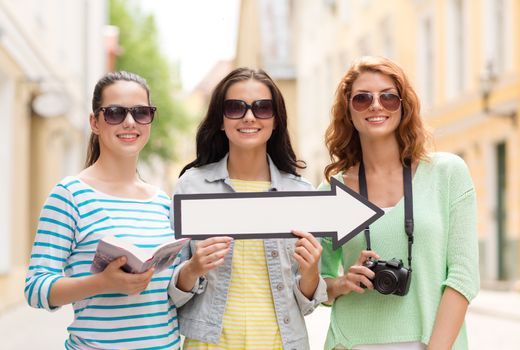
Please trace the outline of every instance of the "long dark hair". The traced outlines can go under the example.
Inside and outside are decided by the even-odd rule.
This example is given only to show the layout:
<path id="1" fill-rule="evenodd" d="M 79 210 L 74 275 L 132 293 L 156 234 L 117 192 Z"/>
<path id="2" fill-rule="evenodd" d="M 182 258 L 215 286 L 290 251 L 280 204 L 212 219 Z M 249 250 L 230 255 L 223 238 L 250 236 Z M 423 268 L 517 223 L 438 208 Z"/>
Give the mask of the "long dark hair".
<path id="1" fill-rule="evenodd" d="M 282 94 L 269 75 L 265 71 L 242 67 L 235 69 L 219 82 L 213 91 L 208 108 L 207 114 L 199 126 L 196 137 L 196 159 L 185 166 L 180 173 L 180 176 L 187 170 L 193 167 L 198 167 L 221 160 L 229 150 L 229 142 L 225 132 L 221 130 L 224 116 L 223 107 L 227 91 L 235 83 L 252 79 L 261 83 L 268 87 L 271 93 L 274 107 L 275 128 L 267 143 L 267 152 L 278 169 L 287 173 L 298 175 L 297 168 L 302 169 L 306 167 L 304 162 L 297 159 L 291 144 L 287 128 L 287 114 L 284 100 Z"/>
<path id="2" fill-rule="evenodd" d="M 119 81 L 128 81 L 137 83 L 146 91 L 149 105 L 151 104 L 150 95 L 150 90 L 145 79 L 134 73 L 123 71 L 119 71 L 115 72 L 110 72 L 104 75 L 97 83 L 94 89 L 92 101 L 92 110 L 96 118 L 98 119 L 99 109 L 102 105 L 102 95 L 105 88 Z M 89 167 L 97 161 L 100 155 L 100 148 L 98 135 L 91 132 L 87 150 L 87 155 L 85 164 L 85 168 Z"/>

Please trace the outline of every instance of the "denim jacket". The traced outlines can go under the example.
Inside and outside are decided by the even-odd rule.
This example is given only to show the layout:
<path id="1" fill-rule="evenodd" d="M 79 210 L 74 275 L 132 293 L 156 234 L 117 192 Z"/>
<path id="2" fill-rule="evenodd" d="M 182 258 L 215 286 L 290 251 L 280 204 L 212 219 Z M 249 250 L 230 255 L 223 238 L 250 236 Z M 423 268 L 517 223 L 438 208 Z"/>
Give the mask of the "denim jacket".
<path id="1" fill-rule="evenodd" d="M 308 300 L 299 289 L 298 263 L 292 258 L 294 251 L 296 239 L 264 239 L 264 245 L 271 290 L 279 328 L 284 349 L 309 350 L 308 337 L 303 316 L 309 314 L 321 303 L 327 300 L 326 284 L 321 276 L 312 300 Z M 218 343 L 220 338 L 228 291 L 231 279 L 232 255 L 233 244 L 222 265 L 210 271 L 196 283 L 191 292 L 185 292 L 178 289 L 176 285 L 180 270 L 196 247 L 193 241 L 182 252 L 183 262 L 176 269 L 169 287 L 169 293 L 178 308 L 180 332 L 188 338 L 200 340 L 207 343 Z M 174 194 L 191 193 L 224 193 L 235 192 L 230 183 L 227 167 L 227 154 L 222 160 L 197 168 L 191 168 L 180 178 Z M 269 157 L 269 164 L 272 186 L 271 190 L 286 191 L 313 191 L 312 185 L 299 177 L 279 171 Z"/>

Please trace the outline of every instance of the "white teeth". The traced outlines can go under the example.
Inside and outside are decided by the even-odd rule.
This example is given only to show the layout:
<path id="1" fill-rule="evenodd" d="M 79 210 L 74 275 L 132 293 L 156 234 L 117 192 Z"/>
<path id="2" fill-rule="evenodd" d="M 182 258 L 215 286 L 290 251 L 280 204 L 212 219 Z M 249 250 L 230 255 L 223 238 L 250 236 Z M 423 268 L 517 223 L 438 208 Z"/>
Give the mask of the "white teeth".
<path id="1" fill-rule="evenodd" d="M 371 117 L 367 118 L 367 121 L 372 122 L 381 122 L 387 119 L 385 118 L 387 117 Z"/>
<path id="2" fill-rule="evenodd" d="M 118 135 L 119 138 L 126 139 L 130 139 L 137 138 L 138 135 L 134 134 L 122 134 Z"/>
<path id="3" fill-rule="evenodd" d="M 259 131 L 259 129 L 239 129 L 238 131 L 242 133 L 255 133 Z"/>

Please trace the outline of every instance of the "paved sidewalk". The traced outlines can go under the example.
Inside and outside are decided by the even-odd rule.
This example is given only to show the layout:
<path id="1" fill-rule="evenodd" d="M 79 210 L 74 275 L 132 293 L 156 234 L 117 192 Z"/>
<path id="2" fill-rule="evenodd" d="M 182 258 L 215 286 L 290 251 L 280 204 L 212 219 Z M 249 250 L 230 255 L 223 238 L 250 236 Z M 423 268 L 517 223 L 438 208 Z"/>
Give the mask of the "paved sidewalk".
<path id="1" fill-rule="evenodd" d="M 481 291 L 470 307 L 466 320 L 469 340 L 471 350 L 511 350 L 520 349 L 520 293 L 505 292 Z M 65 307 L 51 313 L 44 310 L 33 309 L 23 303 L 0 314 L 0 338 L 2 343 L 1 350 L 39 349 L 44 350 L 63 349 L 63 343 L 67 335 L 66 329 L 72 318 L 72 307 Z M 329 322 L 330 308 L 319 307 L 315 312 L 306 318 L 306 322 L 310 337 L 311 350 L 317 350 L 322 349 Z"/>
<path id="2" fill-rule="evenodd" d="M 73 316 L 72 306 L 63 307 L 53 313 L 42 309 L 35 309 L 30 307 L 25 303 L 7 310 L 0 315 L 0 332 L 1 346 L 2 350 L 40 349 L 45 350 L 64 349 L 64 342 L 67 336 L 66 328 L 71 323 Z"/>
<path id="3" fill-rule="evenodd" d="M 508 292 L 486 291 L 480 291 L 478 295 L 472 303 L 471 303 L 469 308 L 471 313 L 484 315 L 511 321 L 519 323 L 518 333 L 520 330 L 520 292 Z M 518 347 L 520 350 L 520 342 Z"/>

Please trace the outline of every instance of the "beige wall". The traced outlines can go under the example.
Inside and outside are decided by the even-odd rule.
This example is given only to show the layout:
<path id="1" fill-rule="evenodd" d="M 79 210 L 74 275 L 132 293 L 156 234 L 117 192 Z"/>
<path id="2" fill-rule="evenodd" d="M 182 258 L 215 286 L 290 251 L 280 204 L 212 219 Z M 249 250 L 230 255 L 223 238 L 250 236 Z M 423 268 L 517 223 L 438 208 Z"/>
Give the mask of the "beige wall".
<path id="1" fill-rule="evenodd" d="M 498 142 L 506 142 L 506 201 L 507 213 L 505 233 L 509 243 L 506 248 L 517 267 L 516 272 L 505 285 L 510 287 L 512 281 L 520 279 L 520 242 L 520 206 L 520 117 L 515 125 L 507 118 L 497 116 L 504 113 L 520 112 L 520 1 L 504 1 L 506 7 L 503 21 L 505 44 L 504 70 L 498 73 L 489 102 L 493 113 L 486 115 L 482 109 L 480 78 L 486 65 L 486 37 L 491 31 L 484 19 L 489 13 L 486 6 L 497 3 L 491 0 L 463 1 L 463 45 L 464 58 L 461 70 L 454 69 L 453 49 L 456 45 L 454 32 L 449 23 L 453 0 L 436 1 L 432 0 L 357 1 L 339 0 L 329 2 L 294 2 L 297 79 L 298 131 L 304 142 L 301 146 L 302 155 L 309 163 L 308 178 L 317 184 L 322 178 L 321 171 L 328 161 L 323 142 L 323 134 L 329 122 L 334 90 L 352 59 L 364 54 L 389 56 L 400 64 L 411 79 L 423 102 L 423 116 L 434 131 L 436 150 L 453 152 L 463 155 L 470 169 L 478 193 L 478 226 L 484 282 L 495 279 L 498 261 L 496 209 L 496 172 L 495 147 Z M 426 68 L 421 60 L 427 49 L 423 40 L 422 24 L 425 17 L 431 20 L 433 62 Z M 460 71 L 464 73 L 462 88 L 453 85 Z M 426 96 L 428 88 L 432 91 L 430 101 Z"/>
<path id="2" fill-rule="evenodd" d="M 11 220 L 3 231 L 7 233 L 6 241 L 0 244 L 8 244 L 9 261 L 5 270 L 0 272 L 0 311 L 23 299 L 24 281 L 34 235 L 41 207 L 51 188 L 64 176 L 76 173 L 83 165 L 88 124 L 89 102 L 93 85 L 104 72 L 104 62 L 103 31 L 106 18 L 105 1 L 93 0 L 86 2 L 57 2 L 53 0 L 32 1 L 28 0 L 12 1 L 0 0 L 0 22 L 2 26 L 0 33 L 0 64 L 1 88 L 8 79 L 7 93 L 0 91 L 0 98 L 7 96 L 8 101 L 2 101 L 3 107 L 9 109 L 3 113 L 9 117 L 10 129 L 3 131 L 11 137 L 2 137 L 1 146 L 10 149 L 8 156 L 2 155 L 0 162 L 7 173 L 8 185 L 0 188 L 6 191 Z M 31 107 L 33 98 L 49 90 L 61 92 L 68 100 L 67 108 L 57 116 L 44 118 L 33 113 Z"/>
<path id="3" fill-rule="evenodd" d="M 489 0 L 429 0 L 417 1 L 409 0 L 375 1 L 336 0 L 332 1 L 292 1 L 290 19 L 292 24 L 295 53 L 296 80 L 294 110 L 298 117 L 291 120 L 298 142 L 299 156 L 307 161 L 308 168 L 304 175 L 316 185 L 323 179 L 322 170 L 329 161 L 324 144 L 324 133 L 330 119 L 330 111 L 336 87 L 352 60 L 365 54 L 386 56 L 396 61 L 406 71 L 421 99 L 423 116 L 434 132 L 435 150 L 453 152 L 463 156 L 468 165 L 476 187 L 478 199 L 478 232 L 481 251 L 481 268 L 483 284 L 487 286 L 501 285 L 508 288 L 516 284 L 520 289 L 520 50 L 520 2 L 515 0 L 503 0 L 504 10 L 495 30 L 492 23 L 497 11 L 492 8 L 500 2 Z M 264 0 L 244 1 L 239 35 L 238 62 L 247 54 L 251 62 L 257 62 L 262 53 L 260 46 L 249 46 L 257 34 L 247 24 L 257 25 L 258 15 L 251 10 L 252 3 Z M 490 60 L 500 67 L 493 82 L 489 101 L 490 113 L 484 113 L 482 102 L 483 75 Z M 504 229 L 505 246 L 501 254 L 498 247 L 497 197 L 504 190 L 506 214 Z M 497 146 L 500 142 L 506 144 L 505 187 L 498 189 Z M 498 283 L 498 265 L 501 260 L 508 266 L 516 267 L 503 283 Z M 456 20 L 456 6 L 462 4 L 461 21 Z M 516 123 L 504 114 L 516 113 Z M 503 42 L 503 55 L 500 59 L 499 42 Z M 456 55 L 460 48 L 462 54 L 459 60 Z M 456 30 L 459 26 L 463 30 L 459 36 Z"/>
<path id="4" fill-rule="evenodd" d="M 288 80 L 276 79 L 275 82 L 279 88 L 283 95 L 287 110 L 288 118 L 288 126 L 289 134 L 291 138 L 291 142 L 294 149 L 298 157 L 301 158 L 301 155 L 299 151 L 299 144 L 300 136 L 297 129 L 298 123 L 297 97 L 296 92 L 296 84 L 294 80 Z"/>
<path id="5" fill-rule="evenodd" d="M 25 82 L 14 62 L 0 50 L 0 65 L 4 74 L 8 71 L 9 80 L 14 82 L 13 87 L 18 89 L 13 93 L 14 99 L 11 104 L 12 110 L 5 111 L 12 122 L 10 130 L 3 131 L 12 135 L 10 144 L 2 147 L 8 147 L 11 153 L 10 164 L 3 164 L 3 171 L 9 171 L 11 175 L 9 187 L 1 190 L 7 190 L 2 196 L 6 195 L 9 199 L 10 221 L 7 228 L 10 232 L 10 258 L 8 274 L 0 274 L 0 313 L 4 307 L 20 300 L 23 292 L 24 281 L 28 252 L 29 240 L 27 236 L 29 225 L 27 218 L 29 213 L 28 202 L 29 195 L 28 178 L 29 150 L 28 146 L 29 134 L 29 119 L 27 115 L 27 110 L 21 107 L 28 98 L 30 93 L 30 85 Z"/>
<path id="6" fill-rule="evenodd" d="M 292 143 L 298 158 L 304 159 L 299 148 L 300 142 L 300 134 L 298 130 L 298 124 L 299 112 L 297 102 L 297 96 L 296 83 L 295 79 L 289 79 L 282 77 L 278 78 L 274 72 L 270 72 L 265 62 L 269 60 L 268 53 L 262 48 L 262 40 L 260 27 L 261 7 L 258 0 L 241 0 L 239 24 L 237 40 L 236 56 L 234 62 L 235 68 L 243 66 L 254 68 L 260 68 L 266 70 L 271 76 L 284 96 L 288 117 L 288 125 Z"/>
<path id="7" fill-rule="evenodd" d="M 261 54 L 260 45 L 261 41 L 260 36 L 260 32 L 258 20 L 258 7 L 257 0 L 242 0 L 240 6 L 239 21 L 239 25 L 237 39 L 237 46 L 235 58 L 235 68 L 243 66 L 256 67 L 261 67 Z"/>

